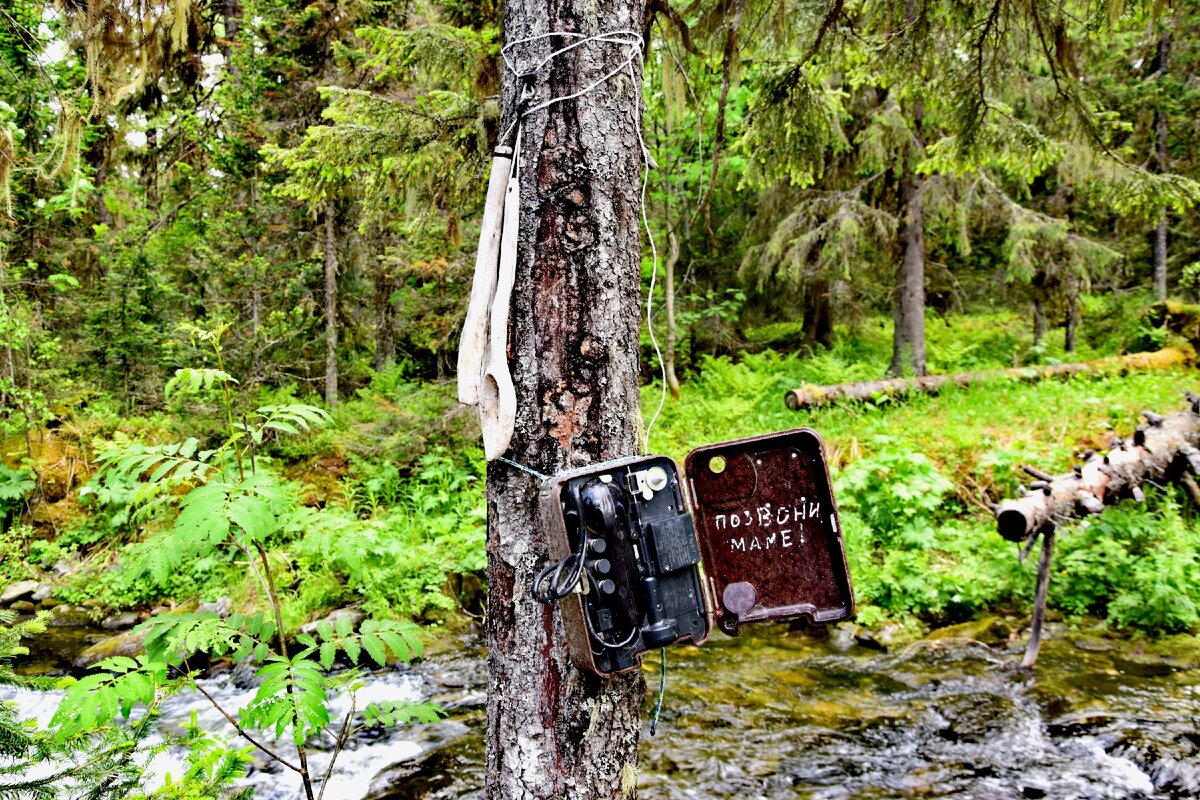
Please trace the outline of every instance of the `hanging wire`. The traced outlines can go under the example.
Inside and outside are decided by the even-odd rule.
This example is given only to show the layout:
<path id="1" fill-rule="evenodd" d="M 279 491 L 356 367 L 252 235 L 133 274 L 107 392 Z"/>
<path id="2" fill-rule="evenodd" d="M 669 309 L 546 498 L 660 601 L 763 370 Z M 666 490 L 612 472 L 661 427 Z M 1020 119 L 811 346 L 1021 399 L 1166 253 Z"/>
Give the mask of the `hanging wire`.
<path id="1" fill-rule="evenodd" d="M 657 278 L 659 255 L 648 215 L 646 199 L 651 168 L 654 163 L 644 137 L 642 96 L 634 67 L 635 61 L 644 74 L 643 40 L 640 34 L 630 29 L 619 29 L 598 34 L 588 35 L 573 32 L 553 31 L 520 38 L 506 44 L 501 50 L 501 56 L 507 69 L 520 80 L 529 79 L 555 58 L 590 43 L 617 44 L 628 48 L 628 55 L 620 64 L 602 77 L 579 91 L 566 95 L 552 97 L 540 103 L 531 105 L 516 116 L 505 131 L 502 141 L 511 133 L 514 126 L 526 116 L 560 102 L 578 98 L 594 90 L 622 72 L 627 71 L 635 91 L 634 109 L 638 139 L 643 163 L 643 173 L 639 198 L 640 216 L 652 254 L 652 272 L 646 306 L 646 321 L 648 333 L 655 351 L 660 373 L 661 391 L 658 405 L 646 427 L 643 442 L 643 454 L 649 454 L 651 432 L 665 405 L 667 393 L 665 363 L 652 323 L 654 294 Z M 546 39 L 557 37 L 575 40 L 553 51 L 523 70 L 518 68 L 511 55 L 513 48 Z"/>
<path id="2" fill-rule="evenodd" d="M 648 333 L 654 348 L 660 371 L 661 391 L 659 403 L 646 428 L 643 443 L 643 454 L 649 454 L 651 432 L 665 405 L 667 392 L 665 364 L 661 348 L 654 332 L 652 319 L 659 258 L 657 247 L 649 220 L 646 200 L 651 169 L 654 163 L 644 136 L 642 94 L 635 70 L 635 62 L 644 75 L 643 37 L 634 30 L 621 29 L 593 35 L 587 35 L 571 32 L 552 31 L 515 40 L 505 45 L 500 52 L 506 68 L 519 80 L 526 82 L 554 58 L 593 42 L 622 45 L 628 48 L 628 55 L 618 66 L 593 83 L 574 93 L 554 97 L 519 110 L 502 137 L 502 142 L 524 117 L 558 103 L 584 96 L 624 71 L 628 71 L 631 87 L 635 89 L 634 114 L 643 167 L 639 199 L 641 221 L 651 250 L 652 271 L 646 305 L 646 321 Z M 520 70 L 510 57 L 512 49 L 521 45 L 543 40 L 552 37 L 575 39 L 571 43 L 555 50 L 525 70 Z M 660 649 L 660 671 L 658 696 L 651 720 L 650 735 L 656 734 L 665 697 L 667 665 L 666 647 Z M 541 479 L 549 477 L 511 459 L 500 456 L 499 460 Z"/>
<path id="3" fill-rule="evenodd" d="M 547 480 L 550 476 L 547 475 L 516 461 L 501 456 L 494 460 L 503 462 L 523 471 L 540 480 Z"/>
<path id="4" fill-rule="evenodd" d="M 655 708 L 652 715 L 650 727 L 650 735 L 655 736 L 657 730 L 664 701 L 666 684 L 667 666 L 667 652 L 665 647 L 660 648 L 660 672 L 658 696 Z"/>

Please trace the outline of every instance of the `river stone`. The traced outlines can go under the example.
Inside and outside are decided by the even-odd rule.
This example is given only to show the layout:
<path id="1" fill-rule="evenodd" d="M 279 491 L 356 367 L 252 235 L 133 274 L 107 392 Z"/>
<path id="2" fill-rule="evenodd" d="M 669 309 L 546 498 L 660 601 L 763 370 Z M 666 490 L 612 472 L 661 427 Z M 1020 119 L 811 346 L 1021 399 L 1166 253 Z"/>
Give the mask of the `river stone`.
<path id="1" fill-rule="evenodd" d="M 1141 677 L 1160 677 L 1168 675 L 1186 668 L 1187 665 L 1174 659 L 1153 654 L 1130 653 L 1130 654 L 1113 656 L 1113 665 L 1119 671 L 1125 674 Z"/>
<path id="2" fill-rule="evenodd" d="M 829 641 L 830 645 L 836 650 L 844 652 L 852 648 L 856 643 L 856 638 L 853 626 L 839 625 L 830 630 Z"/>
<path id="3" fill-rule="evenodd" d="M 32 580 L 25 580 L 14 583 L 8 586 L 0 596 L 0 605 L 9 605 L 15 602 L 27 600 L 36 592 L 39 587 L 39 582 Z"/>
<path id="4" fill-rule="evenodd" d="M 64 603 L 56 606 L 52 611 L 52 616 L 48 624 L 52 627 L 87 627 L 91 621 L 85 610 Z"/>
<path id="5" fill-rule="evenodd" d="M 53 594 L 53 587 L 49 584 L 45 583 L 41 583 L 33 594 L 31 599 L 35 602 L 41 602 L 51 599 Z"/>
<path id="6" fill-rule="evenodd" d="M 32 602 L 25 600 L 19 600 L 10 605 L 11 610 L 19 614 L 31 614 L 36 610 L 36 606 Z"/>
<path id="7" fill-rule="evenodd" d="M 986 616 L 978 619 L 955 625 L 935 629 L 926 638 L 930 640 L 937 640 L 956 639 L 977 641 L 990 647 L 1002 647 L 1008 643 L 1012 635 L 1012 628 L 1006 621 L 999 617 L 993 616 Z"/>
<path id="8" fill-rule="evenodd" d="M 455 786 L 455 780 L 480 770 L 483 760 L 482 730 L 477 729 L 473 731 L 460 721 L 450 720 L 416 729 L 411 738 L 423 747 L 422 752 L 412 758 L 395 763 L 376 774 L 363 800 L 438 800 L 460 797 L 465 786 Z"/>
<path id="9" fill-rule="evenodd" d="M 888 623 L 876 630 L 858 626 L 854 626 L 854 636 L 858 645 L 864 648 L 885 651 L 894 646 L 906 643 L 913 638 L 902 626 L 896 623 Z"/>
<path id="10" fill-rule="evenodd" d="M 1173 798 L 1194 798 L 1200 795 L 1200 753 L 1193 730 L 1180 731 L 1156 726 L 1148 726 L 1144 728 L 1134 728 L 1124 731 L 1119 741 L 1114 744 L 1109 751 L 1112 756 L 1129 759 L 1143 769 L 1159 791 L 1167 792 Z"/>
<path id="11" fill-rule="evenodd" d="M 1092 734 L 1099 730 L 1112 726 L 1116 718 L 1110 714 L 1102 712 L 1073 712 L 1058 717 L 1047 723 L 1047 732 L 1050 736 L 1060 738 L 1068 738 Z"/>
<path id="12" fill-rule="evenodd" d="M 114 614 L 107 617 L 101 622 L 101 626 L 107 630 L 118 631 L 127 630 L 137 624 L 139 620 L 139 615 L 135 612 L 123 612 L 125 613 Z"/>
<path id="13" fill-rule="evenodd" d="M 938 699 L 936 709 L 948 722 L 947 726 L 937 731 L 939 736 L 949 741 L 959 742 L 986 743 L 1013 726 L 1013 720 L 1017 715 L 1016 703 L 1006 696 L 983 692 L 951 695 Z"/>
<path id="14" fill-rule="evenodd" d="M 215 613 L 222 618 L 228 617 L 232 612 L 232 599 L 228 596 L 222 596 L 213 602 L 200 604 L 197 608 L 197 612 L 210 612 Z"/>
<path id="15" fill-rule="evenodd" d="M 1112 652 L 1116 647 L 1113 643 L 1100 638 L 1080 637 L 1071 641 L 1074 647 L 1085 652 L 1097 653 Z"/>
<path id="16" fill-rule="evenodd" d="M 300 632 L 311 635 L 316 633 L 317 627 L 321 621 L 327 621 L 334 625 L 340 618 L 349 618 L 351 622 L 352 628 L 356 629 L 365 620 L 365 614 L 357 608 L 351 607 L 345 607 L 336 610 L 330 613 L 321 620 L 315 620 L 307 623 L 301 626 Z"/>
<path id="17" fill-rule="evenodd" d="M 128 631 L 93 644 L 83 651 L 74 661 L 74 666 L 78 669 L 86 669 L 98 662 L 114 656 L 122 656 L 135 657 L 141 654 L 144 648 L 145 631 Z"/>

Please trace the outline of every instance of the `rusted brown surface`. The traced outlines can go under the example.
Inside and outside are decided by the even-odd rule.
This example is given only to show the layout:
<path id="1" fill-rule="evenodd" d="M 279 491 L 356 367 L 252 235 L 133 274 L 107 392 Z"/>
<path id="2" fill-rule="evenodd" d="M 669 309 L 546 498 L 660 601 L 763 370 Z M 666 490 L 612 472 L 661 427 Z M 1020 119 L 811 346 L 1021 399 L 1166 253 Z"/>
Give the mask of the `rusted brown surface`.
<path id="1" fill-rule="evenodd" d="M 742 623 L 808 616 L 815 622 L 830 622 L 848 618 L 853 612 L 853 595 L 821 441 L 815 431 L 801 429 L 784 433 L 702 447 L 688 454 L 685 467 L 699 541 L 718 623 L 727 633 L 736 634 Z"/>

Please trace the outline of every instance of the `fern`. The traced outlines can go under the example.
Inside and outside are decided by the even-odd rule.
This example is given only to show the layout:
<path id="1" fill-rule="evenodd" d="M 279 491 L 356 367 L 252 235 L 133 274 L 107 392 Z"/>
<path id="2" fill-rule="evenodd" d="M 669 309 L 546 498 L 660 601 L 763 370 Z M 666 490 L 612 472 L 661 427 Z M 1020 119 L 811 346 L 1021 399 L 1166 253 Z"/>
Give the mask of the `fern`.
<path id="1" fill-rule="evenodd" d="M 380 701 L 368 705 L 364 710 L 364 719 L 368 725 L 378 725 L 391 726 L 413 722 L 426 723 L 436 722 L 443 716 L 443 712 L 436 706 L 432 704 L 409 701 Z"/>
<path id="2" fill-rule="evenodd" d="M 88 725 L 86 720 L 71 720 L 72 725 L 53 732 L 43 731 L 19 719 L 12 704 L 0 701 L 0 798 L 87 797 L 97 800 L 116 800 L 130 797 L 142 779 L 144 762 L 157 751 L 143 746 L 160 692 L 153 680 L 163 672 L 125 658 L 104 663 L 106 671 L 95 678 L 96 692 L 81 681 L 67 690 L 73 704 L 67 708 L 85 708 L 100 723 Z M 47 614 L 13 625 L 14 613 L 0 610 L 0 684 L 49 690 L 57 680 L 29 678 L 15 674 L 8 661 L 27 651 L 18 642 L 25 637 L 42 635 L 46 629 Z M 136 704 L 147 704 L 148 712 L 141 725 L 131 726 L 111 726 L 109 712 L 129 714 Z M 44 768 L 48 763 L 53 771 L 33 779 L 27 778 L 35 764 Z"/>
<path id="3" fill-rule="evenodd" d="M 235 423 L 234 427 L 248 435 L 255 445 L 261 445 L 268 430 L 295 435 L 332 423 L 332 416 L 325 410 L 315 406 L 303 404 L 262 406 L 251 413 L 247 421 Z"/>

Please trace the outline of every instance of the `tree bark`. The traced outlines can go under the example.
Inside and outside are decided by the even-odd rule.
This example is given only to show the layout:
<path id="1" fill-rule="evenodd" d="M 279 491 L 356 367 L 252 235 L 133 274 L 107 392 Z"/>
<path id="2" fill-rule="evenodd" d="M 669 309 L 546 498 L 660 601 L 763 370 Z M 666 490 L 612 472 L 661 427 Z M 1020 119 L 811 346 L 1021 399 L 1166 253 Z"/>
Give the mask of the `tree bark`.
<path id="1" fill-rule="evenodd" d="M 831 281 L 827 280 L 808 284 L 804 291 L 805 299 L 803 320 L 804 344 L 810 349 L 817 344 L 828 347 L 832 342 Z"/>
<path id="2" fill-rule="evenodd" d="M 1072 287 L 1067 296 L 1067 312 L 1064 327 L 1064 353 L 1071 353 L 1075 352 L 1079 317 L 1078 302 L 1078 290 Z"/>
<path id="3" fill-rule="evenodd" d="M 374 360 L 374 368 L 376 372 L 382 371 L 388 364 L 396 363 L 395 328 L 396 307 L 391 299 L 396 287 L 395 277 L 390 267 L 381 265 L 376 275 L 374 298 L 376 330 L 376 344 Z"/>
<path id="4" fill-rule="evenodd" d="M 337 271 L 335 225 L 336 210 L 332 201 L 328 201 L 323 213 L 324 247 L 324 305 L 325 327 L 325 402 L 333 409 L 337 408 L 338 394 L 337 343 L 338 339 L 336 310 L 337 292 Z"/>
<path id="5" fill-rule="evenodd" d="M 677 340 L 677 327 L 675 315 L 675 270 L 680 252 L 678 240 L 673 230 L 668 232 L 668 253 L 665 262 L 665 300 L 667 323 L 667 335 L 664 371 L 667 385 L 672 397 L 678 399 L 680 395 L 680 386 L 675 370 L 675 360 Z"/>
<path id="6" fill-rule="evenodd" d="M 640 262 L 639 230 L 641 67 L 635 62 L 632 82 L 626 70 L 576 99 L 556 103 L 526 118 L 522 138 L 520 238 L 507 346 L 519 406 L 508 457 L 546 474 L 635 453 L 641 424 L 638 385 Z M 640 673 L 602 680 L 576 670 L 569 661 L 558 608 L 534 602 L 528 589 L 537 571 L 547 562 L 547 536 L 538 511 L 539 483 L 524 471 L 493 461 L 488 470 L 488 700 L 486 794 L 490 798 L 626 798 L 636 796 L 636 762 L 644 684 Z M 509 0 L 504 11 L 505 40 L 510 42 L 550 30 L 593 33 L 638 27 L 644 17 L 643 0 Z M 592 43 L 552 59 L 535 77 L 538 100 L 574 94 L 597 82 L 628 57 L 622 47 Z M 551 39 L 523 45 L 514 54 L 519 66 L 534 63 L 569 40 Z M 520 87 L 507 72 L 502 96 L 511 115 Z"/>
<path id="7" fill-rule="evenodd" d="M 221 8 L 224 24 L 224 41 L 221 46 L 222 53 L 226 69 L 231 77 L 237 77 L 237 69 L 232 58 L 233 45 L 237 40 L 243 12 L 240 0 L 221 0 Z"/>
<path id="8" fill-rule="evenodd" d="M 1029 669 L 1035 664 L 1040 650 L 1054 543 L 1055 531 L 1051 528 L 1043 534 L 1042 546 L 1038 565 L 1034 607 L 1030 630 L 1030 638 L 1021 666 Z"/>
<path id="9" fill-rule="evenodd" d="M 1156 300 L 1165 300 L 1167 296 L 1167 244 L 1168 226 L 1167 213 L 1164 209 L 1160 215 L 1155 234 L 1154 255 L 1153 289 Z M 1155 110 L 1155 157 L 1158 172 L 1163 173 L 1167 171 L 1167 115 L 1165 109 L 1161 107 L 1162 100 L 1160 96 L 1160 107 Z M 1164 30 L 1160 37 L 1157 56 L 1157 70 L 1158 80 L 1162 80 L 1167 71 L 1169 51 L 1169 31 Z"/>
<path id="10" fill-rule="evenodd" d="M 1046 475 L 1022 497 L 1008 500 L 995 506 L 998 533 L 1006 539 L 1019 542 L 1040 532 L 1051 530 L 1071 519 L 1101 512 L 1105 506 L 1125 497 L 1141 498 L 1143 484 L 1176 480 L 1185 471 L 1200 472 L 1200 398 L 1189 394 L 1192 408 L 1164 417 L 1143 411 L 1148 423 L 1137 429 L 1130 442 L 1120 441 L 1107 455 L 1093 454 L 1074 472 L 1055 477 Z"/>
<path id="11" fill-rule="evenodd" d="M 903 248 L 903 254 L 895 276 L 893 307 L 894 327 L 892 360 L 887 373 L 893 376 L 901 376 L 909 368 L 915 376 L 927 375 L 924 317 L 925 301 L 925 252 L 924 219 L 922 196 L 922 178 L 912 171 L 911 162 L 916 156 L 915 152 L 907 156 L 901 181 L 902 221 L 900 234 Z M 922 147 L 921 130 L 923 119 L 923 104 L 919 100 L 913 105 L 914 151 Z"/>
<path id="12" fill-rule="evenodd" d="M 1047 329 L 1047 322 L 1044 307 L 1044 303 L 1041 298 L 1035 295 L 1032 302 L 1033 308 L 1033 329 L 1032 333 L 1033 341 L 1032 343 L 1035 347 L 1039 345 L 1044 337 Z"/>
<path id="13" fill-rule="evenodd" d="M 709 184 L 700 204 L 704 214 L 705 228 L 710 246 L 715 250 L 717 245 L 711 219 L 711 199 L 718 174 L 720 153 L 725 136 L 727 102 L 738 52 L 740 25 L 745 6 L 745 0 L 734 0 L 726 10 L 725 23 L 725 35 L 722 58 L 722 84 L 718 100 L 709 179 Z"/>

